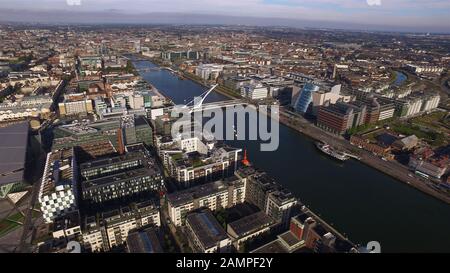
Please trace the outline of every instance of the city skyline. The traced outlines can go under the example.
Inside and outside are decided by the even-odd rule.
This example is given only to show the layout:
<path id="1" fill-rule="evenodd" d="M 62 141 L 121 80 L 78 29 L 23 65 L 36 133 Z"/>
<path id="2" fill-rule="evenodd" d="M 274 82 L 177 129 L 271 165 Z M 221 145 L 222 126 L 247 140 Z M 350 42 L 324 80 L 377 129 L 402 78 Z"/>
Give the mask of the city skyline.
<path id="1" fill-rule="evenodd" d="M 0 11 L 2 21 L 22 22 L 23 21 L 49 23 L 158 23 L 181 24 L 234 24 L 268 26 L 335 28 L 365 30 L 428 32 L 448 32 L 447 27 L 450 23 L 450 19 L 447 15 L 450 10 L 450 2 L 439 0 L 426 1 L 420 0 L 396 0 L 392 1 L 372 0 L 321 0 L 317 1 L 305 0 L 258 0 L 215 2 L 207 2 L 203 0 L 191 1 L 189 5 L 184 5 L 184 1 L 177 0 L 163 1 L 158 0 L 152 1 L 137 0 L 130 4 L 122 0 L 102 0 L 98 1 L 82 0 L 43 0 L 38 2 L 26 0 L 20 0 L 13 3 L 5 1 L 0 1 L 2 7 Z M 52 17 L 47 15 L 55 11 L 60 11 Z"/>

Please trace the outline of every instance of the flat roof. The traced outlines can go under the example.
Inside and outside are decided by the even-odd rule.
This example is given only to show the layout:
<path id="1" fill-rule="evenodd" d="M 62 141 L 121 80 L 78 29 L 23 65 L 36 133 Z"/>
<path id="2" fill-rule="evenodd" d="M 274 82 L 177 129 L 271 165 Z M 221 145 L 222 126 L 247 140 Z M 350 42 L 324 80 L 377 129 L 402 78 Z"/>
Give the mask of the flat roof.
<path id="1" fill-rule="evenodd" d="M 130 253 L 163 253 L 163 252 L 157 230 L 154 228 L 147 228 L 146 230 L 131 233 L 128 235 L 127 242 L 127 246 Z"/>
<path id="2" fill-rule="evenodd" d="M 205 249 L 208 249 L 215 246 L 219 242 L 228 238 L 227 234 L 219 223 L 214 217 L 209 210 L 205 210 L 197 213 L 192 213 L 187 216 L 187 221 L 191 227 L 196 236 L 198 237 Z"/>
<path id="3" fill-rule="evenodd" d="M 271 225 L 273 222 L 273 220 L 263 212 L 261 211 L 242 218 L 229 224 L 229 225 L 236 233 L 239 237 L 243 237 L 254 232 L 267 227 Z"/>
<path id="4" fill-rule="evenodd" d="M 24 169 L 26 161 L 26 154 L 28 143 L 29 126 L 28 122 L 24 122 L 1 128 L 0 129 L 0 185 L 13 183 L 23 181 Z"/>
<path id="5" fill-rule="evenodd" d="M 261 247 L 260 247 L 250 253 L 268 253 L 272 254 L 273 253 L 286 253 L 288 252 L 284 247 L 280 241 L 281 240 L 277 239 Z"/>
<path id="6" fill-rule="evenodd" d="M 84 181 L 82 184 L 82 189 L 84 190 L 89 188 L 94 187 L 112 184 L 118 183 L 123 181 L 127 181 L 131 179 L 142 177 L 152 176 L 157 174 L 156 170 L 147 166 L 142 166 L 140 168 L 119 173 L 95 179 Z"/>
<path id="7" fill-rule="evenodd" d="M 280 239 L 281 239 L 291 248 L 298 244 L 302 240 L 300 240 L 296 237 L 294 235 L 291 231 L 288 231 L 284 233 L 280 235 L 279 234 Z"/>
<path id="8" fill-rule="evenodd" d="M 234 183 L 238 184 L 240 181 L 239 179 L 233 176 L 230 180 L 224 181 L 221 180 L 201 185 L 196 186 L 188 189 L 172 193 L 167 195 L 167 199 L 168 199 L 172 206 L 176 207 L 187 203 L 197 198 L 207 197 L 207 196 L 219 193 L 220 192 L 228 192 L 228 187 Z"/>
<path id="9" fill-rule="evenodd" d="M 99 159 L 87 162 L 80 165 L 80 169 L 83 170 L 100 167 L 112 165 L 118 163 L 125 163 L 131 161 L 135 161 L 144 160 L 144 155 L 141 153 L 132 152 L 114 157 Z"/>

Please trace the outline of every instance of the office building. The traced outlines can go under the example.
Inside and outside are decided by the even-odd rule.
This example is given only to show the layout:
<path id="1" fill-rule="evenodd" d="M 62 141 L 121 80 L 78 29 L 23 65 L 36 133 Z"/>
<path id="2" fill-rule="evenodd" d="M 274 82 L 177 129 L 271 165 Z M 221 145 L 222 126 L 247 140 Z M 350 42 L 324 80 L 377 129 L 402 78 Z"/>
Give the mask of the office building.
<path id="1" fill-rule="evenodd" d="M 270 192 L 267 199 L 267 203 L 265 213 L 279 224 L 281 228 L 287 227 L 289 223 L 292 213 L 294 207 L 297 203 L 297 200 L 293 194 L 289 191 L 285 189 L 280 189 L 274 192 Z"/>
<path id="2" fill-rule="evenodd" d="M 211 64 L 200 64 L 196 69 L 196 70 L 195 74 L 205 80 L 211 80 L 215 81 L 223 70 L 223 65 Z"/>
<path id="3" fill-rule="evenodd" d="M 296 112 L 303 113 L 303 114 L 307 112 L 310 106 L 310 105 L 313 101 L 313 93 L 319 91 L 319 86 L 317 86 L 311 83 L 306 83 L 300 92 L 294 96 L 292 102 L 292 106 Z"/>
<path id="4" fill-rule="evenodd" d="M 56 150 L 48 154 L 40 188 L 38 198 L 45 222 L 50 223 L 56 218 L 72 212 L 78 209 L 78 203 L 77 199 L 78 193 L 78 170 L 76 157 L 73 148 Z"/>
<path id="5" fill-rule="evenodd" d="M 327 131 L 331 132 L 335 134 L 344 134 L 348 130 L 365 124 L 367 111 L 367 107 L 364 104 L 358 105 L 351 104 L 340 102 L 336 103 L 327 107 L 320 107 L 318 113 L 317 126 Z"/>
<path id="6" fill-rule="evenodd" d="M 242 96 L 249 99 L 254 100 L 264 99 L 268 97 L 268 89 L 267 87 L 260 84 L 249 84 L 251 85 L 246 85 L 241 87 L 241 96 Z"/>

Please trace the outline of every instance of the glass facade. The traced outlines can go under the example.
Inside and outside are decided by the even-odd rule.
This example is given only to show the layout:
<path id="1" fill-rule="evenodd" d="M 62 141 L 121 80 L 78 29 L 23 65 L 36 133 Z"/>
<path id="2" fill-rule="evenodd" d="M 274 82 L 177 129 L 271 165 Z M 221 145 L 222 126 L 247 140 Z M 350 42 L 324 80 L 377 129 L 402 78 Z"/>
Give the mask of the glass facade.
<path id="1" fill-rule="evenodd" d="M 306 83 L 302 90 L 299 93 L 295 99 L 293 104 L 293 108 L 294 108 L 296 112 L 302 113 L 306 113 L 308 109 L 308 108 L 311 103 L 313 99 L 313 92 L 315 92 L 319 91 L 319 87 L 315 85 L 310 83 Z"/>

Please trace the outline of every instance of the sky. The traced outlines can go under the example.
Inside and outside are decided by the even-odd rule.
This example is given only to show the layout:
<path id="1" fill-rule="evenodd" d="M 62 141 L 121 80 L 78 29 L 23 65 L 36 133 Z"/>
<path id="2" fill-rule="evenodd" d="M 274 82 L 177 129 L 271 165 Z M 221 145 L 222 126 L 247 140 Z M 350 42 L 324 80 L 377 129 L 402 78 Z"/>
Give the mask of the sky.
<path id="1" fill-rule="evenodd" d="M 43 13 L 58 10 L 62 11 L 66 14 L 91 13 L 119 13 L 127 16 L 152 13 L 175 13 L 209 15 L 227 16 L 251 18 L 265 18 L 269 21 L 280 22 L 280 19 L 292 21 L 309 21 L 334 22 L 338 26 L 342 24 L 348 24 L 368 26 L 372 25 L 385 30 L 402 28 L 435 31 L 450 31 L 450 0 L 0 0 L 0 10 L 13 10 L 17 12 L 24 12 Z M 214 17 L 209 17 L 210 23 L 214 23 Z"/>

